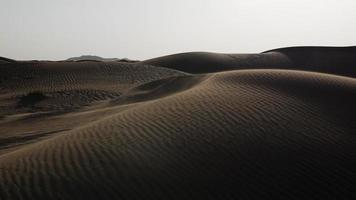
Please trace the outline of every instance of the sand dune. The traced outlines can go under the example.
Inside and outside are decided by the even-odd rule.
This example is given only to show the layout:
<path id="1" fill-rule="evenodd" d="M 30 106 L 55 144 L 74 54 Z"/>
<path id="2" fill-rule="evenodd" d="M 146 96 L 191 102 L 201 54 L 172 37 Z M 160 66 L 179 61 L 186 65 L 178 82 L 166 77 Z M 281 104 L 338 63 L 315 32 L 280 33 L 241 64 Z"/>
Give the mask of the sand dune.
<path id="1" fill-rule="evenodd" d="M 66 62 L 27 62 L 23 63 L 15 63 L 0 67 L 0 79 L 3 92 L 0 97 L 0 100 L 6 100 L 17 99 L 18 101 L 10 107 L 7 105 L 5 109 L 9 109 L 8 113 L 14 113 L 14 108 L 30 107 L 37 111 L 41 110 L 46 111 L 61 110 L 65 111 L 71 108 L 76 108 L 97 101 L 116 98 L 126 90 L 138 85 L 167 77 L 178 76 L 184 75 L 184 73 L 168 69 L 142 65 L 133 65 L 115 62 L 82 62 L 78 63 Z M 4 110 L 0 110 L 3 115 L 6 114 Z"/>
<path id="2" fill-rule="evenodd" d="M 0 64 L 5 64 L 13 62 L 14 62 L 16 61 L 8 58 L 2 57 L 0 57 Z"/>
<path id="3" fill-rule="evenodd" d="M 208 73 L 231 70 L 240 69 L 263 68 L 268 68 L 272 66 L 279 67 L 291 66 L 290 60 L 284 55 L 280 53 L 256 54 L 227 54 L 204 52 L 192 52 L 188 53 L 183 53 L 160 57 L 139 62 L 145 64 L 170 68 L 191 73 Z"/>
<path id="4" fill-rule="evenodd" d="M 149 82 L 167 77 L 185 76 L 185 73 L 163 68 L 141 65 L 133 65 L 115 62 L 82 62 L 78 63 L 68 62 L 17 62 L 6 65 L 0 66 L 0 127 L 0 140 L 7 140 L 15 142 L 0 144 L 0 151 L 6 149 L 6 152 L 14 146 L 18 146 L 18 141 L 8 138 L 22 138 L 21 141 L 37 138 L 36 135 L 49 135 L 43 133 L 56 133 L 61 130 L 66 130 L 78 125 L 95 120 L 104 116 L 111 111 L 104 106 L 111 100 L 117 98 L 127 91 L 136 86 Z M 80 115 L 81 119 L 69 116 L 73 112 L 85 113 Z M 94 110 L 102 114 L 95 114 L 87 111 Z M 48 122 L 50 126 L 41 123 Z M 98 108 L 103 107 L 104 112 Z"/>
<path id="5" fill-rule="evenodd" d="M 166 67 L 191 73 L 207 73 L 240 69 L 289 69 L 302 70 L 356 77 L 356 47 L 291 47 L 289 48 L 277 49 L 268 51 L 258 54 L 225 54 L 202 52 L 194 52 L 170 55 L 143 61 L 141 63 L 158 66 Z"/>
<path id="6" fill-rule="evenodd" d="M 356 81 L 353 77 L 351 57 L 348 50 L 338 56 L 334 51 L 323 69 L 324 50 L 297 49 L 280 49 L 258 55 L 240 55 L 235 59 L 228 55 L 199 53 L 178 55 L 184 57 L 184 67 L 157 67 L 146 61 L 135 64 L 126 64 L 114 62 L 19 62 L 0 66 L 0 100 L 1 104 L 0 133 L 0 199 L 352 199 L 356 197 L 355 142 L 356 122 Z M 267 62 L 298 64 L 300 70 L 253 69 L 237 70 L 227 67 L 232 71 L 205 73 L 220 69 L 217 64 L 235 62 L 240 59 L 241 63 L 237 67 L 250 63 Z M 350 67 L 329 68 L 340 58 L 351 58 L 341 63 Z M 305 61 L 301 62 L 294 51 L 307 52 L 303 57 L 310 57 Z M 307 72 L 305 68 L 325 70 L 331 73 Z M 189 61 L 194 61 L 195 68 L 189 68 Z M 188 74 L 187 69 L 200 74 Z M 207 64 L 205 69 L 199 63 Z M 347 72 L 347 76 L 338 76 Z"/>
<path id="7" fill-rule="evenodd" d="M 294 68 L 306 70 L 310 71 L 314 71 L 333 74 L 356 77 L 356 69 L 355 71 L 356 63 L 356 47 L 294 47 L 292 48 L 284 48 L 271 50 L 263 53 L 281 53 L 286 56 L 294 64 Z"/>

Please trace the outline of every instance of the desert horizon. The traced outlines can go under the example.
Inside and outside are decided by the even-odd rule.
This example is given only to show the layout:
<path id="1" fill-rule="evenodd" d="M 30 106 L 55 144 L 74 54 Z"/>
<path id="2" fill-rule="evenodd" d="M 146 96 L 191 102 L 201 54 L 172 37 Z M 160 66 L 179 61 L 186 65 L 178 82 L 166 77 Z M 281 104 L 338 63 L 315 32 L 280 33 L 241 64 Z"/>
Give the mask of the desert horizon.
<path id="1" fill-rule="evenodd" d="M 356 200 L 356 31 L 354 27 L 356 2 L 352 0 L 156 0 L 52 0 L 1 0 L 0 17 L 0 200 L 203 200 L 242 200 L 261 199 L 322 200 L 329 199 Z"/>

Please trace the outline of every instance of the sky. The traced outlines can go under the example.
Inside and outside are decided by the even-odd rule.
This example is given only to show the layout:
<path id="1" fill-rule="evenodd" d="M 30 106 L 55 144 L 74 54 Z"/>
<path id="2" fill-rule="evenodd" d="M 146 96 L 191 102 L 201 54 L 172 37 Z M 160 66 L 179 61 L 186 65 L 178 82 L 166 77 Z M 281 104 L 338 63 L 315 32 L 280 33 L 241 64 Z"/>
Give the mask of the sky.
<path id="1" fill-rule="evenodd" d="M 104 57 L 111 57 L 137 59 L 142 60 L 165 55 L 184 52 L 201 51 L 228 53 L 256 53 L 275 48 L 290 46 L 351 46 L 356 45 L 356 0 L 351 0 L 1 0 L 0 13 L 0 56 L 22 60 L 34 59 L 49 60 L 60 60 L 75 56 L 86 55 L 96 55 Z"/>

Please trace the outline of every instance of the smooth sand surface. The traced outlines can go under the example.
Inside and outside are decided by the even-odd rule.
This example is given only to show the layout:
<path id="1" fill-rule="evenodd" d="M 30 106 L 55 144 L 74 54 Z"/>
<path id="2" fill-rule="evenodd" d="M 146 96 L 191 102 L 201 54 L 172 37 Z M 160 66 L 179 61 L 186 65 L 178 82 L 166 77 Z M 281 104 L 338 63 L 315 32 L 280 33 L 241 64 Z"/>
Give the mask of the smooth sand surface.
<path id="1" fill-rule="evenodd" d="M 339 63 L 337 59 L 352 58 L 350 50 L 333 52 L 327 58 L 331 60 L 326 63 L 324 54 L 309 47 L 297 51 L 304 52 L 303 57 L 310 56 L 308 52 L 314 52 L 309 60 L 298 64 L 300 70 L 288 65 L 281 69 L 260 67 L 235 70 L 231 67 L 222 69 L 218 63 L 229 63 L 230 55 L 203 53 L 179 54 L 190 57 L 182 69 L 174 66 L 176 60 L 168 67 L 144 61 L 133 64 L 113 62 L 19 62 L 3 64 L 0 69 L 0 199 L 352 199 L 356 198 L 356 122 L 356 81 L 352 67 L 355 63 L 343 60 L 333 68 L 331 63 Z M 296 63 L 299 57 L 283 48 L 262 54 L 272 54 L 276 60 L 269 58 L 274 63 Z M 244 55 L 241 66 L 249 62 L 262 63 L 261 56 Z M 196 64 L 207 63 L 206 67 L 198 65 L 190 69 L 188 61 L 192 61 Z"/>
<path id="2" fill-rule="evenodd" d="M 165 67 L 179 70 L 191 73 L 207 73 L 243 69 L 289 69 L 302 70 L 334 74 L 339 75 L 356 77 L 356 47 L 291 47 L 289 48 L 284 48 L 267 51 L 259 54 L 227 54 L 203 52 L 196 52 L 176 54 L 147 60 L 141 62 L 142 64 L 146 64 Z"/>

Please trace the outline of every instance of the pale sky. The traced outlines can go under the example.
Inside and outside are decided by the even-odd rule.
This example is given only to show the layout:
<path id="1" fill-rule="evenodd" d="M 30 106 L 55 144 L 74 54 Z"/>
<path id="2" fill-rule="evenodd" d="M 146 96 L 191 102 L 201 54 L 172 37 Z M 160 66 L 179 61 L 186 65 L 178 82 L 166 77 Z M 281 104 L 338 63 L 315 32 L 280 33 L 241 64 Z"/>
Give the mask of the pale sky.
<path id="1" fill-rule="evenodd" d="M 138 59 L 145 59 L 175 53 L 195 51 L 205 51 L 227 53 L 252 53 L 280 47 L 308 45 L 351 46 L 356 44 L 356 0 L 350 0 L 0 0 L 0 56 L 16 59 L 42 59 L 59 60 L 81 55 L 96 55 L 104 57 L 112 57 Z"/>

